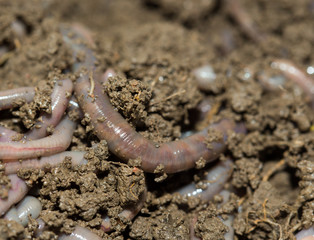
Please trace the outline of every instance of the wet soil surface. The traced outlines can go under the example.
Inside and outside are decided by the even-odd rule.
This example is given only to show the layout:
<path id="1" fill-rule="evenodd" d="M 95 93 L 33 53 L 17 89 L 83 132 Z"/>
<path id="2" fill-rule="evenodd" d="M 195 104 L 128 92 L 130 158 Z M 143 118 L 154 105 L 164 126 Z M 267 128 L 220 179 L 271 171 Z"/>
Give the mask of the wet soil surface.
<path id="1" fill-rule="evenodd" d="M 108 152 L 106 141 L 99 142 L 89 125 L 88 116 L 83 119 L 75 132 L 70 149 L 87 150 L 88 165 L 72 167 L 70 159 L 66 159 L 61 165 L 50 171 L 21 170 L 18 174 L 31 186 L 43 205 L 41 216 L 49 228 L 41 235 L 39 239 L 53 239 L 60 233 L 71 233 L 76 225 L 86 227 L 105 239 L 190 239 L 191 222 L 195 222 L 195 235 L 203 239 L 223 239 L 228 229 L 218 217 L 234 214 L 235 239 L 292 239 L 296 231 L 313 226 L 314 206 L 313 188 L 314 160 L 314 111 L 308 104 L 308 98 L 298 87 L 288 81 L 276 90 L 268 90 L 259 79 L 260 75 L 281 76 L 280 72 L 270 68 L 271 61 L 277 58 L 288 58 L 305 71 L 310 66 L 314 66 L 314 34 L 313 30 L 314 14 L 313 0 L 239 1 L 250 17 L 263 40 L 256 40 L 242 28 L 228 9 L 229 1 L 124 0 L 66 1 L 57 0 L 39 1 L 2 1 L 0 3 L 0 90 L 26 86 L 36 86 L 36 96 L 33 102 L 28 104 L 20 103 L 13 110 L 1 112 L 1 125 L 22 132 L 32 127 L 42 111 L 49 112 L 50 98 L 54 79 L 61 79 L 64 75 L 73 76 L 68 71 L 72 63 L 71 51 L 63 41 L 59 29 L 59 23 L 81 23 L 92 31 L 99 70 L 104 71 L 110 67 L 119 74 L 104 85 L 112 104 L 133 127 L 147 138 L 159 143 L 167 142 L 178 139 L 188 131 L 202 128 L 207 123 L 225 117 L 244 122 L 247 129 L 247 135 L 232 135 L 228 141 L 228 151 L 220 158 L 231 157 L 234 163 L 232 176 L 225 188 L 234 189 L 229 201 L 221 207 L 222 197 L 216 196 L 211 202 L 202 202 L 200 198 L 182 196 L 174 191 L 190 181 L 201 187 L 205 169 L 193 170 L 173 175 L 143 173 L 137 166 L 136 161 L 128 164 L 120 163 Z M 25 229 L 19 224 L 0 219 L 0 234 L 10 239 L 21 237 L 25 239 L 35 237 L 36 221 L 31 221 Z M 202 92 L 197 86 L 193 70 L 205 64 L 210 64 L 216 75 L 215 80 Z M 131 221 L 124 221 L 117 215 L 124 209 L 135 204 L 147 186 L 147 199 L 140 213 Z M 204 117 L 194 113 L 203 99 L 208 99 L 216 108 Z M 0 163 L 0 196 L 5 197 L 10 186 Z M 104 214 L 110 217 L 113 230 L 107 234 L 100 230 L 101 219 Z M 22 30 L 15 26 L 26 26 Z M 203 168 L 201 161 L 197 168 Z"/>

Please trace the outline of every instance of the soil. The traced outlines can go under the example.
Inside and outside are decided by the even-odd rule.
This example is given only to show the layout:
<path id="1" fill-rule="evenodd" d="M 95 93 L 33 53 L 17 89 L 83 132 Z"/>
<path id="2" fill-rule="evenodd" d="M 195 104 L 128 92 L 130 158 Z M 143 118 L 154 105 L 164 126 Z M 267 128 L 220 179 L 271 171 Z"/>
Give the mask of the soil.
<path id="1" fill-rule="evenodd" d="M 180 186 L 192 182 L 201 187 L 205 169 L 201 159 L 196 168 L 182 173 L 167 175 L 160 169 L 154 174 L 143 173 L 138 167 L 138 161 L 130 161 L 129 166 L 120 162 L 109 152 L 105 141 L 99 141 L 89 125 L 90 120 L 86 115 L 75 132 L 70 149 L 87 150 L 88 165 L 71 167 L 71 159 L 65 159 L 63 163 L 50 171 L 36 170 L 22 170 L 17 174 L 24 179 L 44 206 L 40 216 L 49 228 L 41 235 L 39 239 L 53 239 L 60 233 L 71 233 L 76 225 L 86 227 L 105 239 L 189 239 L 191 222 L 198 216 L 195 225 L 195 235 L 204 239 L 221 239 L 228 230 L 218 216 L 234 214 L 235 239 L 294 239 L 293 234 L 297 231 L 314 225 L 314 178 L 314 111 L 308 104 L 308 97 L 294 84 L 286 80 L 280 88 L 270 90 L 259 80 L 261 75 L 277 77 L 281 74 L 270 67 L 271 61 L 278 58 L 288 58 L 305 71 L 310 66 L 314 66 L 314 30 L 314 5 L 312 0 L 239 1 L 251 18 L 263 40 L 253 39 L 236 20 L 228 8 L 228 1 L 124 0 L 67 1 L 55 0 L 42 1 L 0 0 L 0 90 L 26 86 L 36 86 L 36 95 L 34 101 L 29 103 L 18 102 L 15 109 L 1 112 L 0 125 L 22 132 L 32 127 L 42 112 L 50 112 L 50 97 L 54 79 L 62 79 L 65 75 L 75 79 L 68 70 L 72 63 L 71 51 L 63 41 L 59 29 L 60 23 L 79 23 L 85 26 L 92 32 L 99 70 L 114 69 L 119 75 L 106 82 L 105 88 L 112 104 L 132 126 L 144 136 L 159 143 L 177 140 L 189 131 L 201 128 L 209 122 L 225 117 L 243 122 L 248 130 L 246 135 L 232 134 L 229 139 L 227 152 L 219 158 L 231 157 L 234 162 L 234 170 L 226 188 L 233 189 L 230 200 L 221 207 L 221 197 L 217 196 L 209 203 L 195 197 L 185 197 L 173 192 Z M 35 238 L 36 222 L 32 220 L 25 229 L 19 224 L 0 219 L 0 239 Z M 217 78 L 202 92 L 197 86 L 193 70 L 205 64 L 211 64 Z M 118 214 L 125 208 L 134 205 L 147 186 L 148 192 L 146 202 L 138 215 L 131 221 L 122 220 Z M 201 112 L 194 113 L 203 99 L 208 99 L 214 107 L 204 119 Z M 5 197 L 10 186 L 0 163 L 0 196 Z M 113 230 L 107 234 L 100 230 L 101 218 L 104 214 L 110 217 Z"/>

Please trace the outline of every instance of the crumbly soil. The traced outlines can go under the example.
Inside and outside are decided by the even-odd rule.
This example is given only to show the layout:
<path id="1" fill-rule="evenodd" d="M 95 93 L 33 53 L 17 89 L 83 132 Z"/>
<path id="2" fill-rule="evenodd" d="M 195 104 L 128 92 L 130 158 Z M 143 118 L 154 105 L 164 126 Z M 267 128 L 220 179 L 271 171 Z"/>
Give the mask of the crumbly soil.
<path id="1" fill-rule="evenodd" d="M 247 129 L 247 135 L 232 134 L 228 141 L 228 151 L 220 158 L 231 157 L 234 162 L 234 170 L 227 187 L 234 190 L 229 201 L 220 207 L 222 199 L 218 196 L 206 203 L 195 197 L 188 198 L 174 192 L 177 187 L 193 182 L 202 187 L 204 168 L 166 176 L 161 169 L 155 174 L 147 174 L 139 170 L 137 161 L 129 162 L 130 166 L 119 162 L 108 150 L 105 141 L 99 141 L 90 127 L 88 115 L 81 121 L 75 132 L 70 149 L 87 150 L 88 165 L 73 167 L 69 158 L 53 170 L 22 170 L 18 173 L 33 189 L 32 194 L 38 196 L 43 205 L 43 210 L 40 216 L 48 227 L 39 239 L 53 239 L 60 233 L 71 233 L 76 225 L 86 227 L 105 239 L 190 239 L 191 221 L 197 237 L 204 239 L 222 239 L 228 229 L 218 217 L 234 214 L 235 239 L 293 239 L 293 233 L 314 225 L 314 178 L 314 112 L 308 104 L 308 99 L 297 86 L 288 81 L 280 89 L 268 91 L 258 79 L 261 73 L 267 76 L 279 76 L 279 72 L 270 67 L 271 61 L 277 58 L 289 58 L 304 71 L 309 66 L 314 66 L 314 33 L 313 29 L 314 7 L 312 0 L 239 1 L 252 19 L 264 40 L 257 43 L 239 26 L 225 6 L 228 1 L 126 0 L 65 1 L 57 0 L 42 1 L 0 0 L 0 90 L 25 86 L 37 86 L 34 102 L 27 104 L 19 101 L 14 109 L 1 112 L 0 125 L 23 133 L 34 125 L 41 112 L 50 112 L 50 97 L 54 79 L 73 75 L 67 71 L 72 64 L 71 51 L 63 41 L 58 29 L 60 23 L 79 23 L 91 30 L 95 45 L 94 50 L 97 56 L 98 70 L 103 71 L 110 67 L 119 75 L 108 80 L 104 87 L 113 105 L 134 128 L 147 138 L 160 143 L 178 139 L 188 131 L 200 128 L 209 122 L 225 117 L 244 122 Z M 31 221 L 25 229 L 19 224 L 0 219 L 0 239 L 35 238 L 36 221 Z M 205 64 L 211 64 L 216 74 L 216 80 L 204 91 L 198 90 L 193 70 Z M 122 210 L 135 204 L 147 185 L 147 199 L 141 211 L 133 221 L 126 221 L 117 216 Z M 205 117 L 194 111 L 205 97 L 215 106 Z M 0 163 L 0 196 L 5 197 L 10 186 Z M 113 230 L 107 234 L 100 230 L 101 218 L 105 215 L 110 217 Z M 197 166 L 202 168 L 204 164 L 200 159 Z"/>

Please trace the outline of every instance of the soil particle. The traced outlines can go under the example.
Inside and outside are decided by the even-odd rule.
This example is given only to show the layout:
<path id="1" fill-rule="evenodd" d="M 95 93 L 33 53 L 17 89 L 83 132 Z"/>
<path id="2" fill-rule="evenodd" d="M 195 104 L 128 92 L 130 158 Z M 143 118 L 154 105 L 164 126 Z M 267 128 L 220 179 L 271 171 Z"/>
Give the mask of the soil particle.
<path id="1" fill-rule="evenodd" d="M 249 239 L 279 239 L 279 236 L 282 236 L 283 230 L 281 226 L 274 220 L 286 215 L 289 211 L 289 210 L 282 199 L 277 193 L 270 183 L 266 182 L 262 182 L 251 197 L 241 207 L 241 212 L 236 218 L 234 223 L 234 227 L 236 232 L 241 234 L 246 233 Z M 244 225 L 243 221 L 249 223 Z"/>
<path id="2" fill-rule="evenodd" d="M 207 208 L 202 211 L 200 211 L 197 217 L 197 221 L 195 225 L 195 234 L 196 236 L 201 238 L 202 239 L 215 240 L 213 239 L 221 240 L 225 239 L 224 234 L 228 231 L 228 227 L 225 226 L 221 220 L 217 215 L 217 210 L 214 205 L 210 204 Z"/>
<path id="3" fill-rule="evenodd" d="M 119 34 L 119 39 L 111 49 L 119 49 L 119 58 L 116 63 L 112 63 L 112 59 L 105 59 L 106 64 L 120 70 L 126 75 L 128 79 L 136 79 L 146 84 L 152 92 L 152 96 L 149 103 L 147 111 L 150 114 L 160 114 L 164 120 L 169 120 L 168 127 L 183 121 L 186 125 L 188 122 L 188 110 L 194 108 L 201 98 L 201 96 L 194 82 L 195 80 L 191 71 L 205 56 L 206 49 L 201 45 L 195 43 L 201 40 L 200 36 L 196 33 L 191 34 L 179 25 L 175 26 L 165 23 L 157 23 L 155 24 L 145 24 L 138 27 L 138 34 L 134 34 L 126 29 L 124 32 Z M 165 125 L 160 123 L 157 119 L 156 132 L 166 132 L 162 129 L 159 130 L 158 125 L 165 129 Z M 148 127 L 153 128 L 151 120 L 147 120 Z M 177 132 L 169 128 L 168 132 Z M 105 49 L 109 52 L 114 50 Z M 125 41 L 123 45 L 119 42 Z M 192 57 L 195 60 L 191 61 Z"/>
<path id="4" fill-rule="evenodd" d="M 175 19 L 183 23 L 189 25 L 194 25 L 211 12 L 216 5 L 216 0 L 205 0 L 207 1 L 199 0 L 195 1 L 191 0 L 186 1 L 164 0 L 159 1 L 157 0 L 144 0 L 143 2 L 153 9 L 158 9 L 164 16 L 170 20 Z"/>
<path id="5" fill-rule="evenodd" d="M 22 121 L 24 125 L 27 129 L 29 129 L 34 125 L 36 121 L 35 120 L 38 115 L 39 112 L 45 112 L 49 114 L 51 114 L 51 97 L 50 97 L 53 90 L 53 82 L 51 81 L 40 81 L 35 89 L 35 94 L 34 98 L 32 102 L 23 104 L 19 109 L 18 111 L 14 111 L 12 115 L 19 117 Z"/>
<path id="6" fill-rule="evenodd" d="M 131 228 L 130 236 L 135 239 L 148 239 L 146 240 L 153 239 L 188 239 L 189 233 L 189 222 L 185 212 L 177 208 L 177 206 L 172 204 L 168 207 L 162 211 L 158 211 L 151 214 L 150 218 L 144 217 L 138 217 L 135 221 Z"/>
<path id="7" fill-rule="evenodd" d="M 125 229 L 129 223 L 118 216 L 126 207 L 136 204 L 140 196 L 145 190 L 144 184 L 145 180 L 141 170 L 128 167 L 125 164 L 105 162 L 108 155 L 108 150 L 105 140 L 100 143 L 93 146 L 85 156 L 88 161 L 86 165 L 72 167 L 70 158 L 66 158 L 62 164 L 44 175 L 38 176 L 35 171 L 27 172 L 33 175 L 27 175 L 26 171 L 20 175 L 28 181 L 33 177 L 33 182 L 41 182 L 40 199 L 43 205 L 43 210 L 40 217 L 47 225 L 48 229 L 53 228 L 68 234 L 72 232 L 77 224 L 82 226 L 99 228 L 102 220 L 101 212 L 104 218 L 105 214 L 110 218 L 113 229 L 118 232 L 112 232 L 113 236 Z"/>
<path id="8" fill-rule="evenodd" d="M 2 199 L 6 199 L 8 197 L 8 193 L 11 188 L 12 187 L 11 182 L 8 176 L 4 175 L 4 171 L 3 173 L 1 170 L 0 175 L 1 173 L 0 178 L 0 198 Z M 0 164 L 1 166 L 3 165 L 1 164 Z"/>
<path id="9" fill-rule="evenodd" d="M 147 116 L 147 106 L 150 99 L 152 95 L 151 91 L 148 85 L 140 81 L 136 80 L 128 80 L 122 77 L 117 76 L 109 78 L 107 83 L 105 84 L 105 88 L 106 92 L 110 98 L 110 101 L 113 106 L 117 108 L 120 113 L 130 122 L 134 125 L 139 125 L 144 123 Z"/>
<path id="10" fill-rule="evenodd" d="M 251 188 L 256 189 L 261 179 L 261 175 L 260 175 L 262 168 L 262 164 L 258 159 L 254 158 L 247 158 L 243 159 L 240 159 L 235 162 L 235 166 L 233 174 L 232 183 L 234 186 L 238 188 L 250 186 Z"/>
<path id="11" fill-rule="evenodd" d="M 34 86 L 39 80 L 46 79 L 50 73 L 55 69 L 66 69 L 70 62 L 71 56 L 69 51 L 62 39 L 62 36 L 57 32 L 58 30 L 57 24 L 47 19 L 40 26 L 32 35 L 32 38 L 28 39 L 24 39 L 19 48 L 10 51 L 10 56 L 4 65 L 0 70 L 0 76 L 4 81 L 0 89 L 6 89 L 24 86 Z"/>
<path id="12" fill-rule="evenodd" d="M 8 240 L 20 238 L 23 236 L 24 232 L 24 227 L 18 223 L 14 221 L 10 221 L 6 219 L 2 219 L 1 217 L 0 222 L 0 240 Z"/>

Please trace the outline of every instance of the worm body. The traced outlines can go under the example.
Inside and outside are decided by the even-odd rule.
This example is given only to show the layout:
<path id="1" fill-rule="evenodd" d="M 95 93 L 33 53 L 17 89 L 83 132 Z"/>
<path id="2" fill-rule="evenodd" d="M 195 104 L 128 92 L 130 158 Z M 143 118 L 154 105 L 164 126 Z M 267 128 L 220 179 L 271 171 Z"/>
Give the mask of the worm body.
<path id="1" fill-rule="evenodd" d="M 227 182 L 231 175 L 232 171 L 232 162 L 231 160 L 227 160 L 225 161 L 219 161 L 219 163 L 212 167 L 206 176 L 205 182 L 206 186 L 205 190 L 197 188 L 194 187 L 196 186 L 192 183 L 177 190 L 181 195 L 194 196 L 199 196 L 202 200 L 207 201 L 209 201 L 217 194 L 222 190 L 225 183 Z"/>
<path id="2" fill-rule="evenodd" d="M 298 85 L 299 85 L 301 89 L 313 99 L 314 93 L 314 80 L 313 80 L 300 69 L 293 64 L 293 63 L 288 60 L 282 59 L 278 59 L 274 61 L 273 61 L 271 65 L 274 68 L 279 70 L 289 79 L 293 81 Z"/>
<path id="3" fill-rule="evenodd" d="M 69 235 L 63 235 L 58 238 L 60 240 L 101 240 L 101 238 L 97 235 L 92 232 L 86 228 L 80 227 L 81 226 L 76 226 L 74 231 Z"/>
<path id="4" fill-rule="evenodd" d="M 97 77 L 93 77 L 95 84 L 94 92 L 95 98 L 91 98 L 89 92 L 90 86 L 89 75 L 85 74 L 81 74 L 76 83 L 75 88 L 76 95 L 82 110 L 90 115 L 95 134 L 101 139 L 105 139 L 111 152 L 124 160 L 140 158 L 142 163 L 143 170 L 149 172 L 154 172 L 157 166 L 162 166 L 165 173 L 172 173 L 186 170 L 195 166 L 195 162 L 202 157 L 208 162 L 217 158 L 225 149 L 225 143 L 227 139 L 227 132 L 235 129 L 236 125 L 231 121 L 226 119 L 214 124 L 209 127 L 182 140 L 172 142 L 158 145 L 146 139 L 134 130 L 119 113 L 114 110 L 110 103 L 107 95 L 102 92 L 102 89 Z M 211 143 L 211 149 L 206 146 L 205 141 L 209 128 L 215 129 L 223 134 L 221 140 Z"/>
<path id="5" fill-rule="evenodd" d="M 21 87 L 23 88 L 12 89 L 0 92 L 0 110 L 9 109 L 13 107 L 14 107 L 14 103 L 18 100 L 22 100 L 26 102 L 30 102 L 33 100 L 35 93 L 35 89 L 32 87 Z"/>
<path id="6" fill-rule="evenodd" d="M 28 216 L 31 215 L 34 219 L 38 218 L 39 215 L 42 209 L 42 206 L 40 202 L 37 198 L 31 196 L 27 196 L 15 207 L 11 208 L 10 211 L 8 211 L 4 217 L 5 218 L 9 220 L 13 220 L 20 223 L 21 224 L 25 227 L 28 223 Z"/>
<path id="7" fill-rule="evenodd" d="M 0 142 L 0 159 L 4 160 L 4 162 L 17 161 L 15 160 L 22 159 L 33 158 L 43 156 L 48 156 L 60 152 L 65 151 L 71 143 L 73 132 L 77 124 L 72 121 L 66 116 L 59 124 L 56 128 L 53 134 L 47 137 L 40 139 L 32 141 L 26 141 L 25 143 L 19 142 Z"/>
<path id="8" fill-rule="evenodd" d="M 53 167 L 62 162 L 65 158 L 66 157 L 71 157 L 72 164 L 73 166 L 77 165 L 81 165 L 87 163 L 87 161 L 84 157 L 85 152 L 76 151 L 66 151 L 56 154 L 50 156 L 42 157 L 39 159 L 29 159 L 21 161 L 16 161 L 12 162 L 4 163 L 5 169 L 5 174 L 11 174 L 15 173 L 20 169 L 42 169 L 49 164 L 49 166 Z"/>

